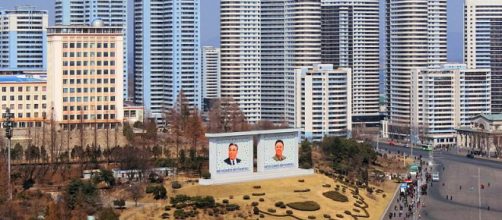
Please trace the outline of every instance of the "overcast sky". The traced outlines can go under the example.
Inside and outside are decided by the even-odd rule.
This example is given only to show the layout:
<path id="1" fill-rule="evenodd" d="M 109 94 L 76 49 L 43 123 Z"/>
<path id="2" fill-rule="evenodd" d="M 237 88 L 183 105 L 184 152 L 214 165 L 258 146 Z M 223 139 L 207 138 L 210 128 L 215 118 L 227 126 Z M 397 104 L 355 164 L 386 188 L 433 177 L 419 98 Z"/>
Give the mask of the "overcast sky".
<path id="1" fill-rule="evenodd" d="M 448 0 L 448 60 L 454 62 L 462 62 L 463 40 L 462 41 L 463 35 L 463 4 L 464 0 Z M 219 0 L 200 0 L 201 4 L 201 46 L 206 46 L 208 45 L 219 46 Z M 12 9 L 17 5 L 21 5 L 30 4 L 35 6 L 40 9 L 49 11 L 50 24 L 53 24 L 54 0 L 0 0 L 0 8 L 8 9 Z M 129 0 L 129 26 L 132 27 L 132 16 L 133 0 Z M 129 28 L 130 34 L 133 28 Z M 385 0 L 381 0 L 382 4 Z M 132 41 L 132 37 L 128 39 Z"/>

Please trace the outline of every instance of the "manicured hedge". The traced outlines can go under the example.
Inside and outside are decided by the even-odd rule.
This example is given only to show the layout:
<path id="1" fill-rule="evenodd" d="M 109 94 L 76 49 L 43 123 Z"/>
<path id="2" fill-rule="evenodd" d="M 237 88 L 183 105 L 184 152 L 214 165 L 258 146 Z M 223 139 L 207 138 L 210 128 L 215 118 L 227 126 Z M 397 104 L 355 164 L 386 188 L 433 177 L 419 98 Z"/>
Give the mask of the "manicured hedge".
<path id="1" fill-rule="evenodd" d="M 294 190 L 294 192 L 310 192 L 310 189 L 306 188 L 308 189 Z"/>
<path id="2" fill-rule="evenodd" d="M 252 193 L 252 196 L 263 196 L 267 193 Z"/>
<path id="3" fill-rule="evenodd" d="M 302 202 L 298 202 L 288 203 L 287 206 L 293 209 L 303 211 L 316 211 L 320 209 L 320 205 L 317 203 L 313 201 L 304 201 Z"/>
<path id="4" fill-rule="evenodd" d="M 245 200 L 249 200 L 250 198 L 250 196 L 248 195 L 244 195 L 243 198 Z"/>
<path id="5" fill-rule="evenodd" d="M 348 197 L 336 191 L 328 191 L 323 193 L 324 196 L 331 199 L 335 201 L 342 202 L 348 202 Z"/>

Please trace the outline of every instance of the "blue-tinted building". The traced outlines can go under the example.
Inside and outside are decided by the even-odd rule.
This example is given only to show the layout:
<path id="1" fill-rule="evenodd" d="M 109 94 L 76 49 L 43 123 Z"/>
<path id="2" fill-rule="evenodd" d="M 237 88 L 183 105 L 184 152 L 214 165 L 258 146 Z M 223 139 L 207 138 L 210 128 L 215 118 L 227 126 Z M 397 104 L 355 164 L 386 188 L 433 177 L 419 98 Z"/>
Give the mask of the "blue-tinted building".
<path id="1" fill-rule="evenodd" d="M 134 0 L 134 99 L 135 103 L 144 105 L 146 116 L 158 119 L 162 118 L 169 108 L 175 104 L 181 91 L 183 91 L 187 101 L 191 105 L 201 109 L 202 102 L 201 93 L 201 78 L 200 25 L 200 0 Z"/>
<path id="2" fill-rule="evenodd" d="M 48 12 L 43 10 L 37 10 L 32 6 L 19 6 L 12 10 L 4 10 L 0 11 L 0 70 L 10 70 L 14 71 L 23 70 L 46 70 L 46 51 L 47 47 L 46 43 L 47 37 L 46 29 L 48 26 Z"/>

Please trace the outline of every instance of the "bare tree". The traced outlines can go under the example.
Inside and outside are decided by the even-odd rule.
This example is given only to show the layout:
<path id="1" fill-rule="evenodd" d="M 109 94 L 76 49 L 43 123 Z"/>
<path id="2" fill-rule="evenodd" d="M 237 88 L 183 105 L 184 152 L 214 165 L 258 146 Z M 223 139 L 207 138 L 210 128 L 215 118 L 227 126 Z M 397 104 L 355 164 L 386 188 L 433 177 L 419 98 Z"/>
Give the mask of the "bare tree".
<path id="1" fill-rule="evenodd" d="M 132 185 L 130 191 L 130 195 L 135 203 L 136 208 L 138 204 L 138 200 L 142 198 L 143 196 L 143 191 L 141 185 L 137 183 Z"/>
<path id="2" fill-rule="evenodd" d="M 194 109 L 191 114 L 189 119 L 187 128 L 188 128 L 186 132 L 184 132 L 189 139 L 191 140 L 192 147 L 196 149 L 199 143 L 204 137 L 205 132 L 201 116 L 197 109 Z"/>

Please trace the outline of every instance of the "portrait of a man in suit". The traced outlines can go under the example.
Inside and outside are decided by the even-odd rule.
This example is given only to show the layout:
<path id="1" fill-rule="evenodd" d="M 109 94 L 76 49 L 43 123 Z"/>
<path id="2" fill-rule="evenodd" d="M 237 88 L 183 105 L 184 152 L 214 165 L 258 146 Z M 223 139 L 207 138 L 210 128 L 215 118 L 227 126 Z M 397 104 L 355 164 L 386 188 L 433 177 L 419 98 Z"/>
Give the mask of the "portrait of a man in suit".
<path id="1" fill-rule="evenodd" d="M 277 161 L 282 161 L 286 159 L 287 158 L 283 155 L 284 147 L 284 142 L 281 140 L 277 140 L 275 143 L 275 155 L 273 157 L 274 160 Z"/>
<path id="2" fill-rule="evenodd" d="M 240 163 L 241 161 L 241 159 L 237 158 L 238 150 L 238 145 L 233 143 L 230 143 L 228 149 L 228 158 L 224 160 L 225 163 L 229 165 L 236 165 Z"/>

